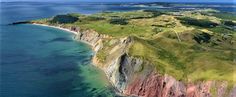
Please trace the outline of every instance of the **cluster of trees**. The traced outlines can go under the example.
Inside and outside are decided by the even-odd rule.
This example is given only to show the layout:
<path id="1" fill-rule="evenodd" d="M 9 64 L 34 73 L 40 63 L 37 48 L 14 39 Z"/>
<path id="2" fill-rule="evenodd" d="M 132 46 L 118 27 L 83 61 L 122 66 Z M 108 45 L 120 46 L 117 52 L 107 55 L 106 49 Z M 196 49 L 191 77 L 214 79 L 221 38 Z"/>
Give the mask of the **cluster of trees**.
<path id="1" fill-rule="evenodd" d="M 180 17 L 176 19 L 182 20 L 181 21 L 181 23 L 189 25 L 197 26 L 202 27 L 209 28 L 216 27 L 218 24 L 205 19 L 196 19 L 188 17 Z"/>
<path id="2" fill-rule="evenodd" d="M 114 19 L 110 19 L 109 23 L 110 21 L 110 24 L 126 25 L 128 24 L 128 23 L 127 19 L 121 18 L 112 18 Z"/>
<path id="3" fill-rule="evenodd" d="M 233 21 L 223 21 L 223 24 L 227 26 L 232 26 L 232 27 L 236 26 L 236 22 L 235 24 Z"/>
<path id="4" fill-rule="evenodd" d="M 210 39 L 211 39 L 211 35 L 207 33 L 203 32 L 201 33 L 197 33 L 194 37 L 193 39 L 199 43 L 199 44 L 204 43 L 209 43 Z"/>
<path id="5" fill-rule="evenodd" d="M 74 16 L 68 15 L 58 15 L 54 17 L 51 21 L 53 23 L 73 23 L 77 21 L 78 19 L 79 21 L 79 18 Z"/>

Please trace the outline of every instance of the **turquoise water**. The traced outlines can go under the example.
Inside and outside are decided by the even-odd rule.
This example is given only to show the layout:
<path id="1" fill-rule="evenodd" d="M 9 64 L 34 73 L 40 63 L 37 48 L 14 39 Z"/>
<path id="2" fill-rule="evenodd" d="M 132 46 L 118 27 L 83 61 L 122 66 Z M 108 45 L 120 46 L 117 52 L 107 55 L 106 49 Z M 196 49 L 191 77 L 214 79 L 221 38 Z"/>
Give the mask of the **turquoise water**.
<path id="1" fill-rule="evenodd" d="M 89 9 L 80 8 L 78 5 L 63 5 L 55 3 L 25 3 L 17 2 L 15 3 L 1 3 L 1 20 L 0 24 L 1 30 L 1 60 L 0 93 L 0 97 L 100 97 L 108 97 L 115 96 L 103 72 L 91 65 L 91 60 L 93 53 L 89 45 L 72 39 L 73 35 L 70 33 L 58 29 L 40 26 L 26 24 L 24 25 L 7 25 L 10 23 L 18 21 L 35 19 L 49 17 L 59 14 L 75 12 L 78 12 L 86 14 L 93 13 L 100 11 L 93 8 Z"/>
<path id="2" fill-rule="evenodd" d="M 143 9 L 147 9 L 150 7 L 139 7 L 127 4 L 104 4 L 96 3 L 98 4 L 76 3 L 52 3 L 15 2 L 10 3 L 0 3 L 1 10 L 0 11 L 1 15 L 0 30 L 1 34 L 0 41 L 1 56 L 0 61 L 0 71 L 1 75 L 0 82 L 0 97 L 110 97 L 115 96 L 103 72 L 91 65 L 91 60 L 93 53 L 89 45 L 83 43 L 72 39 L 73 35 L 71 33 L 53 28 L 33 25 L 7 25 L 7 24 L 18 21 L 29 20 L 50 17 L 59 14 L 78 12 L 85 14 L 89 14 L 104 11 L 126 11 Z"/>
<path id="3" fill-rule="evenodd" d="M 112 91 L 109 90 L 109 85 L 106 81 L 103 73 L 91 65 L 90 66 L 90 61 L 93 53 L 88 45 L 74 40 L 72 38 L 73 35 L 67 32 L 53 28 L 31 25 L 18 25 L 16 26 L 4 26 L 1 40 L 2 42 L 2 54 L 1 71 L 3 75 L 1 85 L 1 97 L 88 97 L 101 95 L 105 96 L 112 95 Z M 98 79 L 100 80 L 94 80 L 94 78 Z"/>

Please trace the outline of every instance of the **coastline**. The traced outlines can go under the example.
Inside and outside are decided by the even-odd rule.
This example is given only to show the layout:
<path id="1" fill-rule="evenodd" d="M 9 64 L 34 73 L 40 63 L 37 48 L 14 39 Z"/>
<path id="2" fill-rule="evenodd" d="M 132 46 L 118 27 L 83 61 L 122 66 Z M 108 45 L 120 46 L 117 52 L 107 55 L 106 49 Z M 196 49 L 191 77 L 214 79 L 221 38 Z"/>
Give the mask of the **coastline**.
<path id="1" fill-rule="evenodd" d="M 111 88 L 113 89 L 116 95 L 122 96 L 126 96 L 126 95 L 121 93 L 117 88 L 116 90 L 114 83 L 113 85 L 110 79 L 109 81 L 108 77 L 107 79 L 108 75 L 106 72 L 105 73 L 103 69 L 96 66 L 95 64 L 100 64 L 96 61 L 95 60 L 96 56 L 96 52 L 93 45 L 90 43 L 80 39 L 81 40 L 79 40 L 75 38 L 73 38 L 74 40 L 82 42 L 90 46 L 90 47 L 94 53 L 91 60 L 92 65 L 101 70 L 103 70 L 101 71 L 105 74 L 106 78 L 111 86 L 113 86 Z M 33 25 L 41 26 L 54 28 L 57 29 L 61 30 L 66 31 L 75 35 L 76 37 L 78 34 L 78 32 L 70 30 L 70 29 L 60 27 L 56 26 L 52 26 L 44 24 L 30 23 Z"/>
<path id="2" fill-rule="evenodd" d="M 56 26 L 52 26 L 44 24 L 30 23 L 31 25 L 35 25 L 40 26 L 49 27 L 61 30 L 71 33 L 75 35 L 75 37 L 78 35 L 78 32 L 70 30 L 70 29 L 60 27 Z M 92 50 L 94 46 L 88 42 L 81 40 L 77 40 L 76 38 L 73 38 L 74 40 L 82 42 L 90 46 L 91 48 Z M 93 49 L 93 51 L 94 51 L 94 50 Z"/>
<path id="3" fill-rule="evenodd" d="M 94 53 L 93 53 L 91 61 L 92 65 L 103 71 L 104 75 L 105 73 L 106 78 L 111 86 L 113 86 L 110 88 L 112 88 L 115 94 L 115 95 L 122 96 L 134 95 L 138 93 L 135 93 L 137 92 L 130 90 L 132 92 L 128 92 L 128 95 L 127 92 L 120 91 L 119 88 L 117 88 L 116 84 L 113 83 L 112 80 L 109 79 L 109 73 L 105 71 L 107 70 L 105 69 L 100 67 L 95 64 L 100 64 L 99 61 L 96 60 L 96 52 L 97 54 L 96 48 L 96 44 L 95 44 L 92 42 L 88 41 L 78 38 L 73 38 L 78 41 L 83 42 L 91 46 L 91 50 L 92 49 Z M 200 84 L 196 84 L 196 85 L 189 83 L 186 87 L 181 84 L 181 82 L 175 80 L 173 77 L 169 76 L 163 76 L 165 77 L 161 80 L 168 81 L 164 83 L 166 83 L 169 84 L 173 82 L 177 83 L 176 84 L 172 86 L 177 87 L 185 87 L 186 89 L 186 91 L 195 87 L 196 89 L 188 93 L 185 94 L 187 95 L 196 95 L 194 94 L 198 92 L 196 91 L 201 91 L 203 89 L 200 89 L 198 90 L 196 87 L 199 87 L 204 88 L 205 86 L 209 87 L 215 83 L 215 81 L 211 81 L 203 82 Z M 67 31 L 67 32 L 75 34 L 73 35 L 77 35 L 76 37 L 82 33 L 84 32 L 77 31 L 79 32 L 74 31 L 69 28 L 64 28 L 57 26 L 52 26 L 44 24 L 40 24 L 32 23 L 30 24 L 36 25 L 50 27 L 55 28 L 61 30 Z M 150 79 L 154 78 L 158 79 L 158 77 L 155 77 L 154 75 L 152 76 L 148 76 L 148 78 L 149 80 L 142 82 L 145 83 L 150 83 Z M 177 90 L 170 91 L 171 92 L 177 92 L 182 93 L 181 91 L 177 91 L 180 89 L 185 89 L 183 88 L 177 88 Z M 159 84 L 162 84 L 162 82 L 157 81 L 155 82 L 152 83 Z M 89 36 L 89 38 L 94 37 L 87 35 L 87 37 Z M 161 92 L 161 94 L 165 95 L 164 92 Z M 149 88 L 143 87 L 144 89 L 148 89 Z M 153 89 L 156 90 L 158 90 L 158 88 Z M 195 94 L 198 95 L 203 95 L 201 94 Z M 205 93 L 203 94 L 209 94 L 207 93 L 209 92 Z M 152 92 L 148 92 L 146 93 L 150 93 Z M 169 81 L 165 80 L 168 79 Z M 222 86 L 224 83 L 223 81 Z M 168 87 L 164 87 L 167 88 L 168 90 Z M 224 94 L 219 94 L 221 95 L 225 94 L 223 93 Z M 137 84 L 139 84 L 138 82 Z M 154 84 L 150 84 L 152 85 Z M 135 87 L 134 89 L 136 89 Z M 137 96 L 139 95 L 135 95 Z M 147 97 L 146 95 L 145 97 Z M 153 97 L 152 95 L 151 97 Z M 186 96 L 188 97 L 190 96 Z"/>
<path id="4" fill-rule="evenodd" d="M 32 23 L 32 25 L 36 25 L 41 26 L 49 27 L 58 29 L 69 32 L 74 34 L 77 35 L 78 33 L 74 31 L 72 31 L 68 29 L 60 27 L 47 25 L 46 24 L 42 24 Z"/>

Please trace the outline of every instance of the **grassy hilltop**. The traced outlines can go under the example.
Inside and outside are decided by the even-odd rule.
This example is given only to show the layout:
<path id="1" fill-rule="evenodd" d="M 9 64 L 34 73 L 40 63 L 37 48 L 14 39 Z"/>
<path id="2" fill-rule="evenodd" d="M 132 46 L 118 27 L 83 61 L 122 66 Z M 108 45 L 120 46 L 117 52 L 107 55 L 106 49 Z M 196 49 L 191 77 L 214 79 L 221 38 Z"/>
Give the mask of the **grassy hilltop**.
<path id="1" fill-rule="evenodd" d="M 145 10 L 125 12 L 106 12 L 89 15 L 75 14 L 59 15 L 49 19 L 44 19 L 33 21 L 32 22 L 42 23 L 51 25 L 72 26 L 77 26 L 84 30 L 92 29 L 101 34 L 112 36 L 113 39 L 129 36 L 133 37 L 134 42 L 130 48 L 128 54 L 131 56 L 138 57 L 148 61 L 153 64 L 160 73 L 172 75 L 178 80 L 190 82 L 209 80 L 225 80 L 231 83 L 236 83 L 236 20 L 236 16 L 230 13 L 223 13 L 213 10 L 205 9 L 207 10 L 183 11 L 165 11 Z M 102 63 L 102 61 L 106 60 L 107 51 L 112 47 L 112 39 L 104 40 L 104 48 L 98 52 L 98 56 Z"/>

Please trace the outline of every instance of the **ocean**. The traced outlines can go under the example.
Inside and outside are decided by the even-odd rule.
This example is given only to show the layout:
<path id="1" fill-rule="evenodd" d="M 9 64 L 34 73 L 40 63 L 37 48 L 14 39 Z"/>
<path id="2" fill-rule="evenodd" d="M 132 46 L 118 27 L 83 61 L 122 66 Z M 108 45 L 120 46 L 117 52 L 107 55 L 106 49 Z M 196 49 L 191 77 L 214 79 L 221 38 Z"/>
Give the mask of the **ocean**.
<path id="1" fill-rule="evenodd" d="M 3 3 L 2 1 L 0 10 L 1 16 L 1 20 L 0 24 L 1 30 L 1 42 L 0 46 L 1 52 L 0 63 L 0 97 L 114 97 L 115 94 L 111 86 L 107 80 L 104 73 L 100 70 L 92 65 L 91 60 L 93 53 L 89 45 L 73 39 L 73 34 L 65 31 L 53 28 L 27 24 L 17 25 L 7 25 L 13 22 L 37 19 L 42 18 L 47 18 L 58 14 L 75 13 L 89 14 L 106 11 L 127 11 L 145 9 L 149 9 L 166 10 L 171 9 L 188 10 L 202 8 L 212 8 L 228 12 L 234 12 L 235 5 L 230 4 L 226 4 L 223 6 L 219 6 L 204 4 L 200 4 L 193 6 L 195 7 L 180 5 L 176 6 L 160 6 L 156 7 L 150 6 L 139 6 L 143 4 L 125 3 L 74 3 L 32 2 L 15 2 Z"/>

